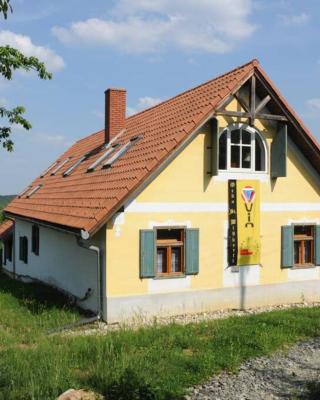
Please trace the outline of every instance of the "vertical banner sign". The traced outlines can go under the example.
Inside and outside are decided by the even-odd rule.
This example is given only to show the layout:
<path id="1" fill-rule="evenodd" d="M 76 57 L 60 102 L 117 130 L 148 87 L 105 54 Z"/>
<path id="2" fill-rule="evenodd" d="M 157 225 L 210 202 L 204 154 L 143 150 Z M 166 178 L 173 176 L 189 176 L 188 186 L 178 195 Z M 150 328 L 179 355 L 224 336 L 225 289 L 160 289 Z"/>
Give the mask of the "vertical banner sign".
<path id="1" fill-rule="evenodd" d="M 260 181 L 239 180 L 236 182 L 237 194 L 237 237 L 238 241 L 237 246 L 238 250 L 237 265 L 243 265 L 260 264 L 260 189 Z"/>
<path id="2" fill-rule="evenodd" d="M 238 248 L 237 227 L 237 185 L 236 180 L 229 180 L 228 183 L 228 224 L 229 222 L 228 231 L 228 265 L 233 266 L 237 265 Z"/>
<path id="3" fill-rule="evenodd" d="M 260 190 L 259 181 L 239 180 L 228 180 L 228 187 L 228 266 L 260 264 Z"/>

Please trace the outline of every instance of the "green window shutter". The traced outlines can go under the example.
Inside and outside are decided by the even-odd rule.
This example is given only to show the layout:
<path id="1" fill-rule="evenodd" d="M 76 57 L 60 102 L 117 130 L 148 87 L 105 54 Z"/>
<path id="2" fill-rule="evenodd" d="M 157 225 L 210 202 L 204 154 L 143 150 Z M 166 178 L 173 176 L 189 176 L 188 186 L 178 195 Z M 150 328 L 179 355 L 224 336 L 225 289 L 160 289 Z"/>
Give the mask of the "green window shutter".
<path id="1" fill-rule="evenodd" d="M 19 260 L 23 261 L 24 260 L 23 251 L 23 237 L 20 237 L 19 240 Z"/>
<path id="2" fill-rule="evenodd" d="M 271 178 L 286 177 L 287 175 L 287 125 L 281 125 L 278 130 L 272 142 L 271 147 Z"/>
<path id="3" fill-rule="evenodd" d="M 32 238 L 31 242 L 32 252 L 35 253 L 36 253 L 36 225 L 33 225 L 32 228 Z"/>
<path id="4" fill-rule="evenodd" d="M 154 230 L 140 230 L 140 278 L 153 278 L 155 275 L 155 257 L 156 253 L 155 236 L 156 234 Z"/>
<path id="5" fill-rule="evenodd" d="M 25 263 L 26 265 L 28 262 L 28 241 L 27 237 L 20 237 L 19 240 L 19 259 Z"/>
<path id="6" fill-rule="evenodd" d="M 211 149 L 211 175 L 213 176 L 217 176 L 218 174 L 219 160 L 219 142 L 218 127 L 218 123 L 217 119 L 213 119 L 210 121 L 211 133 L 211 144 L 212 142 Z"/>
<path id="7" fill-rule="evenodd" d="M 289 268 L 293 266 L 294 247 L 293 232 L 293 226 L 282 226 L 281 229 L 281 267 L 284 268 Z"/>
<path id="8" fill-rule="evenodd" d="M 39 255 L 39 226 L 37 225 L 33 225 L 32 228 L 32 251 L 35 255 Z"/>
<path id="9" fill-rule="evenodd" d="M 194 275 L 199 273 L 199 229 L 186 229 L 185 242 L 185 275 Z"/>
<path id="10" fill-rule="evenodd" d="M 12 258 L 13 246 L 13 238 L 11 237 L 9 237 L 8 242 L 8 259 L 11 263 L 12 262 Z"/>
<path id="11" fill-rule="evenodd" d="M 28 241 L 27 237 L 23 237 L 23 260 L 26 265 L 28 262 Z"/>
<path id="12" fill-rule="evenodd" d="M 316 226 L 315 235 L 315 265 L 320 265 L 320 225 L 318 225 Z"/>

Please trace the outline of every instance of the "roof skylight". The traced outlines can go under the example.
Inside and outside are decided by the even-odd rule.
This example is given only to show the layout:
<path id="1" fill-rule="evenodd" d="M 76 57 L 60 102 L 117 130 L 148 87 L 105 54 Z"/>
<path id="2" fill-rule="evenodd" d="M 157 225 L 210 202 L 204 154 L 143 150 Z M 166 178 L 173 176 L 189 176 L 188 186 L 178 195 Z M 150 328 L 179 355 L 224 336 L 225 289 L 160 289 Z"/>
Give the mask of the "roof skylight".
<path id="1" fill-rule="evenodd" d="M 26 197 L 29 198 L 35 193 L 42 187 L 42 185 L 38 185 L 36 186 L 32 189 L 31 190 L 27 195 Z"/>
<path id="2" fill-rule="evenodd" d="M 111 146 L 113 147 L 108 148 L 106 152 L 101 155 L 96 161 L 87 168 L 87 172 L 91 172 L 103 161 L 110 155 L 111 155 L 115 148 L 119 146 L 118 144 L 116 145 Z"/>
<path id="3" fill-rule="evenodd" d="M 40 176 L 40 178 L 42 178 L 53 168 L 59 163 L 57 162 L 55 162 L 49 166 Z"/>
<path id="4" fill-rule="evenodd" d="M 140 136 L 136 136 L 132 138 L 131 138 L 129 142 L 128 142 L 117 152 L 106 162 L 102 165 L 102 168 L 110 168 L 115 161 L 122 155 L 128 151 L 134 144 L 136 142 L 140 139 Z"/>
<path id="5" fill-rule="evenodd" d="M 72 165 L 63 173 L 63 177 L 69 176 L 81 163 L 89 157 L 89 154 L 86 154 L 83 156 Z"/>
<path id="6" fill-rule="evenodd" d="M 18 198 L 20 198 L 28 191 L 33 187 L 31 186 L 29 186 L 21 192 L 18 196 Z"/>
<path id="7" fill-rule="evenodd" d="M 56 168 L 51 172 L 51 175 L 54 175 L 68 162 L 71 158 L 72 157 L 68 157 L 68 158 L 58 164 Z"/>

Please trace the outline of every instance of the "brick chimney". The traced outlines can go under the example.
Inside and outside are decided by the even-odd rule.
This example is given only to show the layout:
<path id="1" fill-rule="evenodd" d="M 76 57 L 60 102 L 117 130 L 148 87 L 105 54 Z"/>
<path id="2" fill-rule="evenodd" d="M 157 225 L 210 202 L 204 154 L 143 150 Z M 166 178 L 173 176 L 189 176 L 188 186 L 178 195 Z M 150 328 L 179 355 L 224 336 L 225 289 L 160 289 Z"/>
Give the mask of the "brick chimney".
<path id="1" fill-rule="evenodd" d="M 125 127 L 126 109 L 126 89 L 112 89 L 112 88 L 105 91 L 105 143 L 107 143 Z"/>

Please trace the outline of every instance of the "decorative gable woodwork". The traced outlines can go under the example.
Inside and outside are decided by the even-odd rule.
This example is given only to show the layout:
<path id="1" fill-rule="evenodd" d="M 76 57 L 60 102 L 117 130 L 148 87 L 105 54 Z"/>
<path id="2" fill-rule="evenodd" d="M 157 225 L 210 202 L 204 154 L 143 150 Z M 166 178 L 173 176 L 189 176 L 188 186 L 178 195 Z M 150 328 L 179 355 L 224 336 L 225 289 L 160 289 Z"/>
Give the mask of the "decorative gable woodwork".
<path id="1" fill-rule="evenodd" d="M 259 96 L 260 93 L 257 93 L 257 79 L 260 83 L 259 77 L 257 77 L 254 73 L 249 80 L 244 85 L 250 85 L 249 98 L 249 104 L 247 104 L 240 94 L 241 88 L 235 93 L 230 95 L 227 101 L 220 107 L 216 111 L 216 115 L 220 115 L 224 116 L 248 119 L 248 123 L 253 127 L 255 123 L 255 119 L 278 121 L 288 122 L 288 118 L 280 113 L 282 112 L 276 114 L 261 112 L 272 99 L 271 95 L 265 93 L 257 105 L 256 101 Z M 236 99 L 244 110 L 245 111 L 230 111 L 226 110 L 226 106 L 234 99 Z M 264 88 L 263 93 L 267 90 Z"/>

